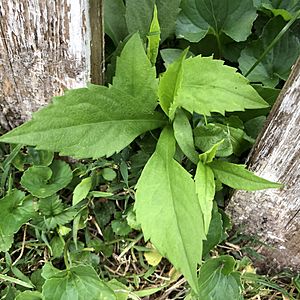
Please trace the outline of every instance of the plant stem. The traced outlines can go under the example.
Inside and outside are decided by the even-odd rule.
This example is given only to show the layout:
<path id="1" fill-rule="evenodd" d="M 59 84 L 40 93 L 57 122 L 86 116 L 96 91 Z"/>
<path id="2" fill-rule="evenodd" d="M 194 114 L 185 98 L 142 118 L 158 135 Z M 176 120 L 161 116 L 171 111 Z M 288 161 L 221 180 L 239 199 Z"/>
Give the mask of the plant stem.
<path id="1" fill-rule="evenodd" d="M 286 24 L 274 39 L 272 42 L 265 50 L 252 66 L 247 72 L 246 71 L 245 77 L 249 76 L 256 67 L 265 57 L 268 53 L 276 44 L 287 31 L 297 19 L 300 15 L 300 11 L 298 11 L 294 17 Z"/>

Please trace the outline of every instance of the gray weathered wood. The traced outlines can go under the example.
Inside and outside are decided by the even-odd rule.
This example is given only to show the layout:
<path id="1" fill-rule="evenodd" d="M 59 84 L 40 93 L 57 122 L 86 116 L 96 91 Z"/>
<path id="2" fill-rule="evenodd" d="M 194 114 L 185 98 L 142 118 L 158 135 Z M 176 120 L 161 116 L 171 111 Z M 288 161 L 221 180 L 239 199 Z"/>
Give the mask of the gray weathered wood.
<path id="1" fill-rule="evenodd" d="M 97 60 L 93 66 L 93 73 L 99 76 L 92 82 L 101 83 L 103 59 L 103 35 L 101 27 L 102 23 L 102 1 L 98 1 L 99 5 L 93 8 L 93 15 L 99 19 L 90 21 L 89 14 L 89 0 L 3 0 L 0 3 L 0 125 L 7 130 L 23 122 L 31 117 L 32 112 L 49 102 L 54 95 L 61 95 L 65 89 L 74 88 L 85 86 L 90 79 L 91 68 L 90 63 L 91 52 L 97 51 L 94 47 L 99 47 Z M 90 23 L 97 25 L 90 27 Z M 91 41 L 94 46 L 91 50 Z"/>
<path id="2" fill-rule="evenodd" d="M 260 239 L 274 248 L 263 247 L 259 250 L 267 256 L 263 267 L 272 267 L 276 268 L 289 267 L 296 270 L 300 270 L 300 172 L 299 164 L 300 160 L 300 58 L 294 66 L 291 74 L 280 94 L 275 105 L 272 110 L 265 127 L 251 153 L 250 152 L 248 167 L 258 175 L 270 180 L 283 183 L 285 187 L 281 190 L 275 189 L 253 192 L 238 191 L 234 193 L 227 209 L 233 219 L 234 224 L 242 226 L 244 232 L 258 235 Z"/>

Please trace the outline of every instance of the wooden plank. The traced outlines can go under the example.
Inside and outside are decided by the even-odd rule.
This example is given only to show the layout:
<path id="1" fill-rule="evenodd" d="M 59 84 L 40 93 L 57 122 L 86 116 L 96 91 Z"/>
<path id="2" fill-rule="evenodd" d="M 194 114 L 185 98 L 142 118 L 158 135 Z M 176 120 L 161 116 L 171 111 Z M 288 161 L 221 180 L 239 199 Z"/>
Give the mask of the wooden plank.
<path id="1" fill-rule="evenodd" d="M 259 235 L 260 239 L 273 248 L 262 247 L 258 250 L 266 256 L 266 260 L 260 264 L 260 268 L 278 268 L 289 267 L 295 270 L 300 270 L 300 170 L 299 166 L 300 160 L 300 57 L 292 71 L 291 75 L 283 88 L 260 136 L 250 154 L 248 164 L 250 169 L 258 175 L 267 179 L 280 182 L 286 186 L 281 190 L 272 189 L 254 192 L 236 191 L 230 201 L 227 210 L 232 217 L 234 225 L 242 226 L 244 233 Z"/>
<path id="2" fill-rule="evenodd" d="M 12 128 L 30 118 L 33 111 L 48 103 L 54 95 L 61 95 L 65 89 L 83 87 L 90 79 L 91 68 L 90 63 L 91 48 L 90 50 L 91 36 L 88 0 L 22 0 L 2 0 L 0 4 L 0 106 L 0 125 L 6 129 Z M 103 53 L 103 37 L 98 36 L 98 41 L 94 40 L 94 44 L 101 48 L 97 53 Z M 94 10 L 95 14 L 102 18 L 102 13 Z M 101 83 L 101 73 L 97 79 L 97 83 Z M 103 62 L 103 56 L 98 59 Z"/>

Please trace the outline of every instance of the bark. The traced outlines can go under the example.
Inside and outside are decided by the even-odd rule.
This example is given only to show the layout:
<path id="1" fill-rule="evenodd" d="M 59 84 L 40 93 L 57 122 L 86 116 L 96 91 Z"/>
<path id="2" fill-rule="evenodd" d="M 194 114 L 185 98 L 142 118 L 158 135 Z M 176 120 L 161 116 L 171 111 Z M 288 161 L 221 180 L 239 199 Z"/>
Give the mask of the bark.
<path id="1" fill-rule="evenodd" d="M 241 226 L 244 233 L 258 235 L 263 242 L 273 247 L 262 247 L 258 250 L 266 256 L 265 262 L 259 264 L 260 267 L 270 269 L 270 268 L 281 269 L 286 266 L 296 270 L 300 270 L 300 172 L 299 166 L 300 158 L 300 57 L 293 68 L 292 72 L 268 118 L 266 125 L 249 157 L 249 168 L 258 175 L 269 180 L 281 182 L 286 186 L 282 189 L 272 189 L 254 192 L 236 191 L 231 199 L 227 210 L 232 217 L 234 225 Z"/>
<path id="2" fill-rule="evenodd" d="M 65 89 L 83 87 L 90 80 L 91 68 L 97 77 L 93 77 L 92 82 L 101 83 L 102 77 L 103 45 L 102 2 L 98 1 L 97 7 L 93 7 L 93 21 L 89 15 L 89 5 L 88 0 L 51 0 L 47 1 L 41 0 L 2 0 L 0 5 L 0 125 L 6 129 L 10 129 L 22 123 L 31 117 L 33 111 L 48 103 L 53 96 L 62 94 Z M 93 67 L 90 66 L 91 54 L 98 50 L 98 56 L 93 55 Z M 89 24 L 97 24 L 97 30 Z"/>

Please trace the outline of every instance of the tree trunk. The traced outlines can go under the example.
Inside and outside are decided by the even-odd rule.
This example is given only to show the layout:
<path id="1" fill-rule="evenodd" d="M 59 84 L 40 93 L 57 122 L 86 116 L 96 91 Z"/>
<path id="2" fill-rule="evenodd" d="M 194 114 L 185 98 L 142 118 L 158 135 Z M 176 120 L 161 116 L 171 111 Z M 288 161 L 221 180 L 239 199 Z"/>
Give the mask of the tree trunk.
<path id="1" fill-rule="evenodd" d="M 289 267 L 295 270 L 300 270 L 300 174 L 299 164 L 300 160 L 300 57 L 292 70 L 291 75 L 283 88 L 260 136 L 249 157 L 249 168 L 258 175 L 270 180 L 281 182 L 285 187 L 281 190 L 273 189 L 254 192 L 236 191 L 233 196 L 227 210 L 232 217 L 234 225 L 241 225 L 243 232 L 258 235 L 263 242 L 273 247 L 260 247 L 259 252 L 266 255 L 266 260 L 260 266 L 267 269 Z"/>
<path id="2" fill-rule="evenodd" d="M 101 84 L 103 71 L 102 67 L 104 58 L 103 51 L 102 1 L 88 0 L 2 0 L 0 4 L 0 116 L 0 126 L 6 129 L 10 129 L 22 123 L 31 117 L 32 112 L 49 102 L 53 96 L 61 95 L 65 89 L 83 87 L 89 81 Z"/>

